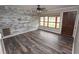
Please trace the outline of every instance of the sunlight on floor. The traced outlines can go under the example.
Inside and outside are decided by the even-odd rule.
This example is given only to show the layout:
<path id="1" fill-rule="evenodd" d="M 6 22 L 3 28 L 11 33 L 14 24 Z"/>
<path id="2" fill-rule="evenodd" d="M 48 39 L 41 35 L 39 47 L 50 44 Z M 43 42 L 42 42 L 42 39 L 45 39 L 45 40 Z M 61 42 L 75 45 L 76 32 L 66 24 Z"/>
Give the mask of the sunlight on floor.
<path id="1" fill-rule="evenodd" d="M 54 41 L 56 43 L 58 43 L 58 36 L 52 33 L 48 32 L 40 31 L 40 35 L 42 38 L 46 38 L 44 39 L 51 42 Z"/>

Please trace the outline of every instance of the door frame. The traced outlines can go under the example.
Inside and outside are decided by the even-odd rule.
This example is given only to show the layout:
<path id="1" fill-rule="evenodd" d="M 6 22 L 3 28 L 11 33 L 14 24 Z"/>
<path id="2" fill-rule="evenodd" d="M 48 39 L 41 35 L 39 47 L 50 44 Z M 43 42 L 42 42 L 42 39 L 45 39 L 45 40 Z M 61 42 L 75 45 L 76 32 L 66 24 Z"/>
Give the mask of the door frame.
<path id="1" fill-rule="evenodd" d="M 78 35 L 79 27 L 78 29 L 79 25 L 79 11 L 77 14 L 77 18 L 75 19 L 77 19 L 75 23 L 77 23 L 76 28 L 75 35 L 73 43 L 72 54 L 74 54 L 76 49 L 76 43 L 79 38 L 78 39 Z"/>
<path id="2" fill-rule="evenodd" d="M 61 19 L 61 29 L 60 29 L 62 32 L 62 25 L 63 17 L 63 13 L 66 12 L 77 11 L 77 16 L 78 14 L 78 9 L 72 9 L 74 10 L 70 9 L 72 10 L 66 10 L 62 11 L 60 15 Z M 78 22 L 78 17 L 76 16 L 74 27 L 72 37 L 75 38 L 75 34 L 77 30 L 77 27 L 76 29 L 74 28 L 78 25 L 76 25 Z"/>

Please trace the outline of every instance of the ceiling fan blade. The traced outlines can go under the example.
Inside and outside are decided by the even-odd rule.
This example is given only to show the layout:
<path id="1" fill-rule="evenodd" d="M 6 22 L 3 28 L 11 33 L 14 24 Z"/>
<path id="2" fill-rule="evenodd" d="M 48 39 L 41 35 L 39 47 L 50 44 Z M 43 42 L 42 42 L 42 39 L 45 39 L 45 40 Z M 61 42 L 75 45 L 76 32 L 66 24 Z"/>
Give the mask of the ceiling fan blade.
<path id="1" fill-rule="evenodd" d="M 41 10 L 45 10 L 47 8 L 41 8 Z"/>

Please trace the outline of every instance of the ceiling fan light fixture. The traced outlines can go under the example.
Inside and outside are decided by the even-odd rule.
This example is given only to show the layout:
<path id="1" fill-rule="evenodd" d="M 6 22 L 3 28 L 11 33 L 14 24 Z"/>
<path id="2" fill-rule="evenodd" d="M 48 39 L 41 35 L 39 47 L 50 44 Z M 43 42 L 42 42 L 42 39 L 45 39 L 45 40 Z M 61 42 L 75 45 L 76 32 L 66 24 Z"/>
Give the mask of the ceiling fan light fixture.
<path id="1" fill-rule="evenodd" d="M 42 11 L 41 10 L 37 10 L 37 13 L 41 13 Z"/>

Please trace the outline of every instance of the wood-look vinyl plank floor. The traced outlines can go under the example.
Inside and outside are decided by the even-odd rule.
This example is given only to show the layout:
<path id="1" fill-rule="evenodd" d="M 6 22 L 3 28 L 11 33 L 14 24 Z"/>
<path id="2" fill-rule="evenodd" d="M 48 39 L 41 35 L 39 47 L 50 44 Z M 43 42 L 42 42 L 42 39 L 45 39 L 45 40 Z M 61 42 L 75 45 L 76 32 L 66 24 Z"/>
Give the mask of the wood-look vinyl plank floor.
<path id="1" fill-rule="evenodd" d="M 8 54 L 71 54 L 72 52 L 72 50 L 73 38 L 67 37 L 68 36 L 63 36 L 61 35 L 48 32 L 40 30 L 34 30 L 36 31 L 32 31 L 27 33 L 22 34 L 9 38 L 3 40 L 4 42 L 5 47 L 7 55 Z"/>

